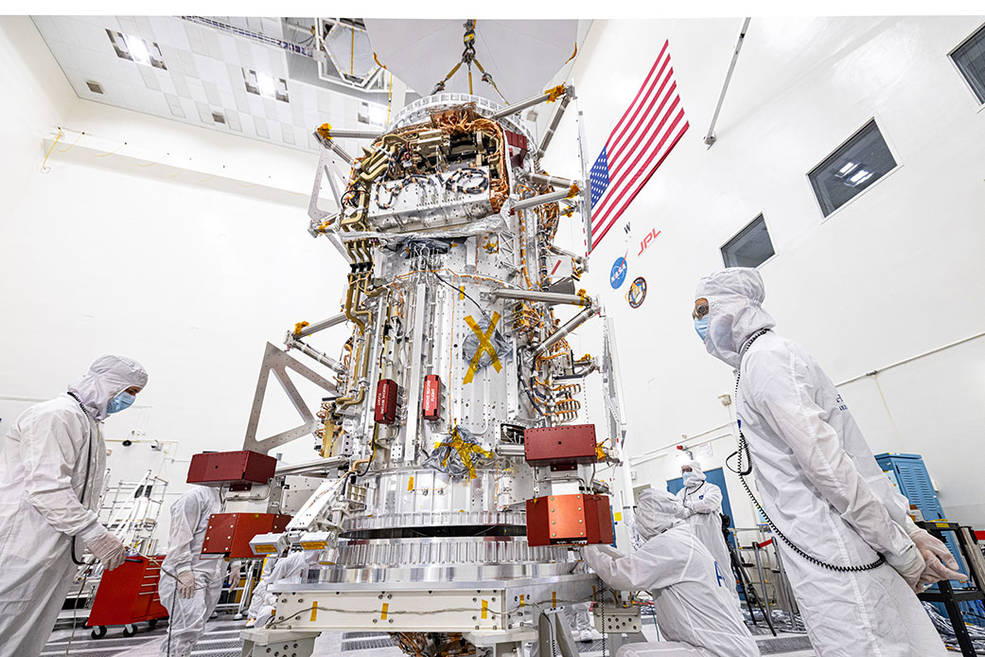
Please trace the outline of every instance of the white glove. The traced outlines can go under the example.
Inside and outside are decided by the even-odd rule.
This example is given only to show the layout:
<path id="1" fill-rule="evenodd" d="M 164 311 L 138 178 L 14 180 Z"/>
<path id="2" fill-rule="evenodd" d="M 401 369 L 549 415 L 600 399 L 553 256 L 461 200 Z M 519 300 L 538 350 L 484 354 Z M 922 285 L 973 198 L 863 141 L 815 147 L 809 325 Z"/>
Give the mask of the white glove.
<path id="1" fill-rule="evenodd" d="M 195 580 L 193 572 L 190 570 L 180 572 L 177 576 L 177 589 L 180 597 L 186 599 L 193 597 L 195 589 Z"/>
<path id="2" fill-rule="evenodd" d="M 96 538 L 86 541 L 86 546 L 101 563 L 105 571 L 111 571 L 123 564 L 125 559 L 125 548 L 121 541 L 112 533 L 107 531 Z"/>
<path id="3" fill-rule="evenodd" d="M 238 586 L 241 575 L 241 562 L 235 561 L 230 565 L 229 580 L 229 584 L 230 588 L 234 588 Z"/>
<path id="4" fill-rule="evenodd" d="M 909 535 L 925 561 L 925 568 L 920 577 L 917 592 L 921 592 L 933 583 L 944 580 L 956 580 L 960 582 L 966 582 L 968 577 L 958 571 L 958 563 L 945 544 L 925 530 L 919 528 Z"/>
<path id="5" fill-rule="evenodd" d="M 914 592 L 920 593 L 924 590 L 919 581 L 926 567 L 925 560 L 915 545 L 911 548 L 907 548 L 902 554 L 894 556 L 886 556 L 886 562 L 900 574 Z"/>

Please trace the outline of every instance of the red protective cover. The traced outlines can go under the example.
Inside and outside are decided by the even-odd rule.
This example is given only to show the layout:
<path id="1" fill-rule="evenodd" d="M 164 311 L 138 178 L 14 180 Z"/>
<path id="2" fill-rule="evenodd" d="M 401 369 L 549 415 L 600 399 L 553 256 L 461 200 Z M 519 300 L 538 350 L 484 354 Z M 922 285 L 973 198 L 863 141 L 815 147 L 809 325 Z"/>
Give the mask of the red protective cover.
<path id="1" fill-rule="evenodd" d="M 156 555 L 152 561 L 145 557 L 127 557 L 124 564 L 112 571 L 103 571 L 87 622 L 88 627 L 101 626 L 124 625 L 168 617 L 167 611 L 161 604 L 157 592 L 160 575 L 160 565 L 165 555 Z"/>
<path id="2" fill-rule="evenodd" d="M 433 374 L 425 376 L 422 404 L 422 414 L 425 419 L 432 420 L 436 420 L 440 418 L 440 391 L 441 385 L 440 376 Z"/>
<path id="3" fill-rule="evenodd" d="M 376 399 L 374 417 L 377 423 L 390 425 L 394 423 L 396 417 L 397 397 L 397 384 L 394 380 L 388 379 L 381 379 L 378 383 L 376 395 Z"/>
<path id="4" fill-rule="evenodd" d="M 528 463 L 538 466 L 577 463 L 590 463 L 596 461 L 596 437 L 594 424 L 581 424 L 538 428 L 529 428 L 524 431 L 525 458 Z"/>
<path id="5" fill-rule="evenodd" d="M 209 486 L 259 484 L 266 484 L 275 473 L 277 461 L 271 456 L 248 450 L 239 451 L 204 453 L 193 455 L 188 471 L 187 482 Z"/>
<path id="6" fill-rule="evenodd" d="M 261 513 L 224 513 L 211 515 L 201 554 L 220 554 L 232 558 L 256 558 L 248 544 L 256 535 L 283 531 L 292 517 L 288 515 Z"/>
<path id="7" fill-rule="evenodd" d="M 608 496 L 580 494 L 548 496 L 531 499 L 526 501 L 527 539 L 529 546 L 539 546 L 570 543 L 585 544 L 611 543 L 613 539 L 611 513 Z"/>

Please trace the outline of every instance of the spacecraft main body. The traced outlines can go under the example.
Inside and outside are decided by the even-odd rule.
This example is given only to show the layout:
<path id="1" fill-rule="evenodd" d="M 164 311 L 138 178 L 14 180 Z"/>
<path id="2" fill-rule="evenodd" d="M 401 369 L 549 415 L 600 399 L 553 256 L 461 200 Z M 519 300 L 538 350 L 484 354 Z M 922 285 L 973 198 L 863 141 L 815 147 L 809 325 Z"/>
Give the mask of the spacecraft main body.
<path id="1" fill-rule="evenodd" d="M 561 607 L 599 597 L 600 581 L 581 570 L 571 545 L 612 542 L 611 481 L 624 436 L 610 333 L 602 308 L 578 283 L 587 260 L 553 244 L 560 222 L 586 220 L 591 209 L 578 181 L 548 176 L 538 162 L 575 90 L 563 86 L 507 108 L 466 93 L 437 93 L 406 106 L 381 135 L 318 128 L 322 151 L 309 210 L 312 234 L 329 240 L 350 265 L 342 312 L 324 322 L 299 324 L 286 336 L 287 351 L 301 352 L 331 370 L 335 380 L 321 379 L 327 394 L 309 426 L 258 442 L 255 416 L 244 448 L 262 452 L 313 431 L 318 438 L 320 482 L 282 531 L 256 536 L 250 544 L 257 555 L 309 550 L 313 565 L 301 583 L 275 585 L 279 602 L 271 624 L 248 632 L 247 654 L 306 654 L 307 642 L 321 631 L 372 630 L 389 632 L 406 653 L 419 655 L 518 654 L 543 633 Z M 603 343 L 597 356 L 576 354 L 565 338 L 582 323 L 601 315 Z M 353 329 L 337 358 L 314 349 L 305 339 L 319 330 L 344 321 Z M 537 145 L 519 112 L 543 102 L 554 103 L 555 117 Z M 600 385 L 604 420 L 596 425 L 586 422 L 586 386 Z M 336 143 L 340 137 L 365 137 L 363 153 L 354 158 Z M 327 182 L 339 209 L 321 211 L 318 201 Z M 348 181 L 339 178 L 337 161 L 352 166 Z"/>

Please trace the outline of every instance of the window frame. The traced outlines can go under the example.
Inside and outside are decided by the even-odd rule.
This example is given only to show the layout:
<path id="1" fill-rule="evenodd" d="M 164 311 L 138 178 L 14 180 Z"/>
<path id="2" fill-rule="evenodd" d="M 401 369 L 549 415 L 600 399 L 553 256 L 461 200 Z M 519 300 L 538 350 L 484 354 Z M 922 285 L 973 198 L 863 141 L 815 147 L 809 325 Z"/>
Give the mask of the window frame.
<path id="1" fill-rule="evenodd" d="M 807 170 L 804 176 L 808 189 L 821 216 L 821 224 L 840 213 L 844 208 L 851 206 L 858 199 L 867 195 L 870 190 L 875 188 L 898 171 L 904 166 L 893 141 L 882 128 L 883 124 L 878 114 L 873 114 L 864 120 L 850 135 L 829 151 Z M 821 166 L 824 162 L 858 136 L 871 123 L 875 123 L 887 147 L 897 165 L 888 171 L 874 182 L 837 208 L 825 215 L 823 207 L 811 179 L 811 174 Z"/>
<path id="2" fill-rule="evenodd" d="M 985 23 L 981 23 L 976 27 L 963 39 L 953 48 L 947 54 L 947 58 L 954 70 L 965 87 L 971 95 L 972 102 L 976 103 L 978 113 L 979 112 L 985 111 L 985 100 L 979 100 L 977 91 L 971 84 L 959 66 L 954 56 L 957 51 L 971 41 L 971 39 L 981 32 L 983 37 L 985 37 Z"/>
<path id="3" fill-rule="evenodd" d="M 723 259 L 723 263 L 725 268 L 735 267 L 740 265 L 729 265 L 726 260 L 724 248 L 741 235 L 760 219 L 762 219 L 762 223 L 766 230 L 773 253 L 767 258 L 754 267 L 756 269 L 769 262 L 777 256 L 777 251 L 765 217 L 765 212 L 759 212 L 753 219 L 745 224 L 740 230 L 736 232 L 730 237 L 719 248 L 719 252 Z"/>

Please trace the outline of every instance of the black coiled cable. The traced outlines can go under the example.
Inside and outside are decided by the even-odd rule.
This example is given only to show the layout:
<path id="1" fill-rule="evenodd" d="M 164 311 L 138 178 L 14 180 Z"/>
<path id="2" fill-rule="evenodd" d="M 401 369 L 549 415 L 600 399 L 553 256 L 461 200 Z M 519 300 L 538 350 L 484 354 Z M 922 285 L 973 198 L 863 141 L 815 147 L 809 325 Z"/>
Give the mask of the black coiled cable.
<path id="1" fill-rule="evenodd" d="M 790 540 L 775 524 L 762 507 L 747 483 L 745 476 L 752 472 L 751 457 L 746 439 L 741 429 L 741 419 L 737 418 L 738 430 L 738 449 L 727 457 L 725 462 L 727 467 L 737 475 L 745 491 L 757 510 L 765 520 L 772 533 L 803 559 L 818 566 L 837 572 L 862 572 L 875 569 L 885 563 L 885 559 L 880 553 L 876 560 L 868 564 L 841 566 L 828 563 L 808 553 Z M 758 338 L 770 331 L 770 329 L 762 329 L 748 339 L 740 352 L 740 362 L 736 372 L 735 399 L 736 411 L 738 415 L 738 399 L 739 385 L 741 378 L 741 360 L 744 354 Z M 733 469 L 729 462 L 732 458 L 737 456 L 737 467 Z M 748 461 L 748 465 L 743 468 L 743 453 Z"/>

